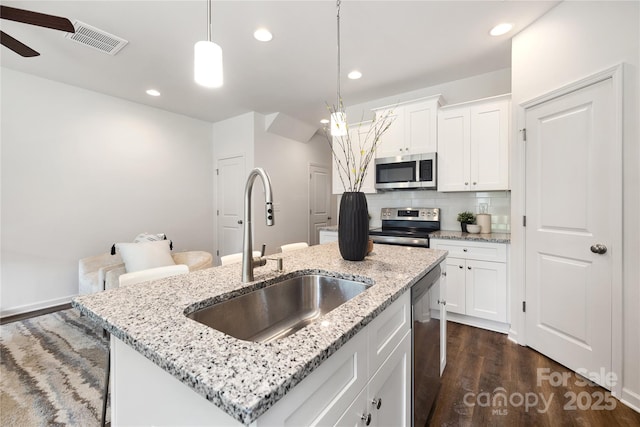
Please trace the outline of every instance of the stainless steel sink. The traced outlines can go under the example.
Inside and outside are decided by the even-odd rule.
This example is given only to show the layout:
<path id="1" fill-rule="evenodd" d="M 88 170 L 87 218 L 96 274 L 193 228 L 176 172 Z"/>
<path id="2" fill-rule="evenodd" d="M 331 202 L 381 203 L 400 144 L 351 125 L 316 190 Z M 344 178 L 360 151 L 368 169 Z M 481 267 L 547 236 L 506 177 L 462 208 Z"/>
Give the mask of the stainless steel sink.
<path id="1" fill-rule="evenodd" d="M 365 283 L 316 274 L 317 275 L 303 275 L 286 279 L 269 286 L 229 300 L 196 311 L 186 316 L 210 327 L 242 340 L 258 342 L 268 342 L 282 338 L 292 334 L 364 291 L 371 285 Z"/>

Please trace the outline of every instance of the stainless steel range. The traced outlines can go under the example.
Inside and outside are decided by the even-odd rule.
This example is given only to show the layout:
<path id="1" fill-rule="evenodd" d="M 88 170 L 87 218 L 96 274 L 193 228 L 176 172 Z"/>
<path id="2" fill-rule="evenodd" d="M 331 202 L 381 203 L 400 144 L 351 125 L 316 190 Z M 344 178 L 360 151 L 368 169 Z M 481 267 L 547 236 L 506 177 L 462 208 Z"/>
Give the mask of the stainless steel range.
<path id="1" fill-rule="evenodd" d="M 370 229 L 369 234 L 374 243 L 380 243 L 412 246 L 429 247 L 429 233 L 440 230 L 440 208 L 383 208 L 381 212 L 382 228 Z"/>

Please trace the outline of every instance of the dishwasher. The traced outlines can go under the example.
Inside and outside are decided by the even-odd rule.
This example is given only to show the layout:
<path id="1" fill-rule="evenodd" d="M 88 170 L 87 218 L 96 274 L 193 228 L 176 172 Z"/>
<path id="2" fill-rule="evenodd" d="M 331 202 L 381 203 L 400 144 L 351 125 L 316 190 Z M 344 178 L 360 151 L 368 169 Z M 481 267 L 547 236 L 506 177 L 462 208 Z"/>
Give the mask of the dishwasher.
<path id="1" fill-rule="evenodd" d="M 429 315 L 430 291 L 441 277 L 441 268 L 439 264 L 421 278 L 411 289 L 412 353 L 412 421 L 412 427 L 424 427 L 430 418 L 440 387 L 440 320 Z"/>

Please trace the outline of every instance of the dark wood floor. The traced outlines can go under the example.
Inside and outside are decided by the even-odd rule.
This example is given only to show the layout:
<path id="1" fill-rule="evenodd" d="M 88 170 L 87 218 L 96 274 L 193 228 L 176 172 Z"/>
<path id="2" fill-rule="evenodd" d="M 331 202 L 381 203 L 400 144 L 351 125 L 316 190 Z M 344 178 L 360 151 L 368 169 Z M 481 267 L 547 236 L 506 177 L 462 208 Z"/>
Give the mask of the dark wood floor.
<path id="1" fill-rule="evenodd" d="M 578 376 L 565 367 L 529 348 L 510 342 L 506 335 L 454 323 L 448 321 L 448 358 L 438 399 L 429 426 L 623 426 L 640 427 L 640 414 L 629 408 L 614 398 L 603 388 L 585 383 L 582 377 Z M 556 386 L 538 374 L 538 369 L 544 369 L 548 377 L 557 381 Z M 566 380 L 560 380 L 563 374 Z"/>

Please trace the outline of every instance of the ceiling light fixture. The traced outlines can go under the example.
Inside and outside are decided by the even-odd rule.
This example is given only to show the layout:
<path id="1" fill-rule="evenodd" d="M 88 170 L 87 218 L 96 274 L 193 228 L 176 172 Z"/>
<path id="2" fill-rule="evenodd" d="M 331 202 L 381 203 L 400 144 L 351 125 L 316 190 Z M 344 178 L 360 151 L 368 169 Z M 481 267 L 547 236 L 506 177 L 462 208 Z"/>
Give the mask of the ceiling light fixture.
<path id="1" fill-rule="evenodd" d="M 271 41 L 273 37 L 272 33 L 268 30 L 265 28 L 259 28 L 253 34 L 255 39 L 259 41 L 266 42 Z"/>
<path id="2" fill-rule="evenodd" d="M 221 87 L 223 84 L 223 74 L 222 51 L 220 46 L 211 41 L 212 26 L 211 19 L 211 0 L 207 1 L 207 16 L 208 20 L 207 35 L 207 40 L 195 42 L 194 51 L 194 81 L 200 85 L 211 88 Z"/>
<path id="3" fill-rule="evenodd" d="M 510 31 L 513 27 L 513 24 L 507 23 L 502 23 L 497 25 L 490 30 L 490 35 L 493 36 L 499 36 L 505 34 Z"/>
<path id="4" fill-rule="evenodd" d="M 357 70 L 354 70 L 350 72 L 347 77 L 350 79 L 354 80 L 359 79 L 362 77 L 362 73 L 361 72 Z"/>
<path id="5" fill-rule="evenodd" d="M 344 111 L 340 89 L 340 10 L 341 0 L 336 0 L 337 16 L 337 105 L 335 106 L 331 116 L 330 132 L 332 136 L 343 136 L 347 135 L 346 118 L 346 114 Z"/>
<path id="6" fill-rule="evenodd" d="M 321 119 L 320 122 L 322 124 L 327 124 L 331 122 L 327 119 Z"/>
<path id="7" fill-rule="evenodd" d="M 152 89 L 148 89 L 146 92 L 148 95 L 156 97 L 160 96 L 161 94 L 158 90 Z"/>

